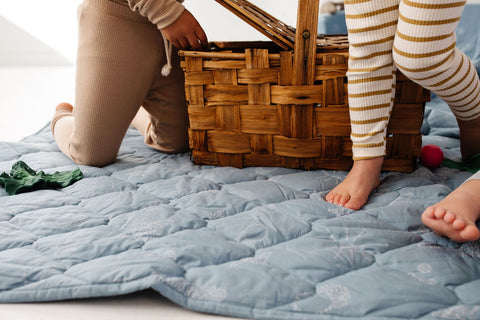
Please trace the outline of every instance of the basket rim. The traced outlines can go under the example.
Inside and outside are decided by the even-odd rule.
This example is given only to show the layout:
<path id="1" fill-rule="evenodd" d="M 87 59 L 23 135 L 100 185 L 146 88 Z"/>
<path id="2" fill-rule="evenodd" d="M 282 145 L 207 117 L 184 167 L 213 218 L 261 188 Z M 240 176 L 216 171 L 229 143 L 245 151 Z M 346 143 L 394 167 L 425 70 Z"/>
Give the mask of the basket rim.
<path id="1" fill-rule="evenodd" d="M 269 49 L 281 51 L 283 48 L 278 46 L 275 42 L 269 41 L 261 41 L 211 41 L 208 48 L 203 50 L 192 50 L 194 49 L 179 50 L 177 54 L 181 57 L 194 57 L 217 58 L 244 59 L 245 55 L 243 51 L 241 53 L 240 51 L 248 48 L 253 49 Z M 348 36 L 344 34 L 330 34 L 328 35 L 320 35 L 322 36 L 317 43 L 317 54 L 321 54 L 324 49 L 344 51 L 348 55 L 349 42 L 348 44 Z M 290 49 L 286 51 L 294 51 Z M 239 50 L 234 52 L 233 50 Z"/>

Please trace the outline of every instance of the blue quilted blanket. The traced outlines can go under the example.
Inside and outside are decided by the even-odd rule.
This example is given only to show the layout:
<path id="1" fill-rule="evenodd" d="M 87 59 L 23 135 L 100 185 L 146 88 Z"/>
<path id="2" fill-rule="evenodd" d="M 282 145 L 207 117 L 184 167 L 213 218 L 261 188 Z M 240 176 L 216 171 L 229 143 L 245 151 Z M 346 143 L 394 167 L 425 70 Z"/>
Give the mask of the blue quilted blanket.
<path id="1" fill-rule="evenodd" d="M 480 319 L 480 241 L 460 244 L 436 235 L 422 224 L 420 216 L 426 207 L 437 202 L 469 177 L 472 173 L 442 167 L 433 171 L 421 166 L 411 174 L 388 172 L 382 173 L 382 183 L 361 211 L 352 211 L 326 202 L 323 196 L 346 176 L 346 172 L 323 170 L 309 172 L 291 169 L 258 167 L 241 169 L 193 165 L 187 154 L 174 156 L 162 154 L 145 146 L 138 131 L 128 130 L 117 162 L 104 168 L 80 166 L 85 178 L 63 189 L 37 191 L 10 196 L 0 188 L 0 302 L 45 301 L 119 295 L 151 288 L 181 306 L 194 310 L 247 318 L 272 319 Z M 0 171 L 8 172 L 15 161 L 22 160 L 34 169 L 48 172 L 72 170 L 78 166 L 60 154 L 47 125 L 37 133 L 19 142 L 0 142 Z M 458 131 L 455 120 L 445 104 L 435 97 L 427 106 L 423 128 L 424 144 L 434 143 L 442 147 L 449 158 L 456 159 L 458 152 Z"/>

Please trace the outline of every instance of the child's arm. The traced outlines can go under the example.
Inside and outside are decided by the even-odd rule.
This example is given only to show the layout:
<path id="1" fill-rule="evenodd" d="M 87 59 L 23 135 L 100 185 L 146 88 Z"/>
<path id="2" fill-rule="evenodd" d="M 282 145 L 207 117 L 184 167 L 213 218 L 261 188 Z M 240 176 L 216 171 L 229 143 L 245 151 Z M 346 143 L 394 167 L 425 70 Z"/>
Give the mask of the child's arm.
<path id="1" fill-rule="evenodd" d="M 182 49 L 189 49 L 187 48 L 199 49 L 207 47 L 208 43 L 206 34 L 198 22 L 194 17 L 188 10 L 184 10 L 182 14 L 175 22 L 168 26 L 162 29 L 163 35 L 176 47 Z"/>
<path id="2" fill-rule="evenodd" d="M 129 5 L 130 9 L 137 12 L 141 15 L 145 17 L 154 24 L 173 45 L 181 49 L 191 48 L 196 49 L 207 46 L 207 38 L 204 31 L 198 22 L 194 17 L 181 3 L 176 0 L 127 0 Z"/>

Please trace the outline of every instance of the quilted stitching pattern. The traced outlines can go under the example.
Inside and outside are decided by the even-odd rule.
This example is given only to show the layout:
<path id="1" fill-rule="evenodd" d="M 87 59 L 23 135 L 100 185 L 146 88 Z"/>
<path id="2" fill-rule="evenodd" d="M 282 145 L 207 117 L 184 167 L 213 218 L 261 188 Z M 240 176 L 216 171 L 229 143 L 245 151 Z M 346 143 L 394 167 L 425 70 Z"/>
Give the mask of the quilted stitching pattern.
<path id="1" fill-rule="evenodd" d="M 187 155 L 169 156 L 146 148 L 137 132 L 130 129 L 122 147 L 118 162 L 104 168 L 80 167 L 85 177 L 71 186 L 58 190 L 45 190 L 10 197 L 0 190 L 0 301 L 41 301 L 122 294 L 151 287 L 181 305 L 192 309 L 244 317 L 287 319 L 317 319 L 384 318 L 440 319 L 446 315 L 477 317 L 480 313 L 480 248 L 478 242 L 460 245 L 434 235 L 420 222 L 420 214 L 426 206 L 436 202 L 464 180 L 470 174 L 445 168 L 432 172 L 422 167 L 412 174 L 384 173 L 383 182 L 364 209 L 356 212 L 324 202 L 323 196 L 344 178 L 346 173 L 322 170 L 307 172 L 282 168 L 224 168 L 193 165 Z M 2 154 L 0 170 L 7 171 L 16 160 L 23 160 L 33 168 L 48 172 L 70 170 L 77 167 L 57 150 L 46 126 L 40 132 L 17 143 L 0 143 Z M 441 120 L 450 116 L 447 110 L 428 108 L 424 130 L 442 130 L 437 123 L 450 124 Z M 442 142 L 448 146 L 459 148 L 457 138 L 430 134 L 426 138 Z M 444 128 L 451 136 L 452 128 Z"/>
<path id="2" fill-rule="evenodd" d="M 185 308 L 242 317 L 267 319 L 480 319 L 480 242 L 458 244 L 435 235 L 421 224 L 420 214 L 429 205 L 435 203 L 469 177 L 470 173 L 444 168 L 431 171 L 421 166 L 412 174 L 384 173 L 383 182 L 362 210 L 355 212 L 325 202 L 323 196 L 344 178 L 347 173 L 321 170 L 306 172 L 281 168 L 221 168 L 192 165 L 188 155 L 168 156 L 149 149 L 136 131 L 129 130 L 121 148 L 118 162 L 103 168 L 81 167 L 84 179 L 62 190 L 44 190 L 10 197 L 0 188 L 0 302 L 43 301 L 125 294 L 150 287 Z M 0 142 L 0 171 L 8 171 L 16 160 L 23 160 L 34 169 L 49 172 L 71 170 L 76 166 L 59 152 L 47 127 L 18 143 Z M 448 158 L 458 156 L 458 132 L 454 118 L 443 103 L 434 98 L 427 108 L 422 130 L 425 144 L 433 143 L 443 147 Z M 468 39 L 469 55 L 478 57 L 477 50 Z"/>

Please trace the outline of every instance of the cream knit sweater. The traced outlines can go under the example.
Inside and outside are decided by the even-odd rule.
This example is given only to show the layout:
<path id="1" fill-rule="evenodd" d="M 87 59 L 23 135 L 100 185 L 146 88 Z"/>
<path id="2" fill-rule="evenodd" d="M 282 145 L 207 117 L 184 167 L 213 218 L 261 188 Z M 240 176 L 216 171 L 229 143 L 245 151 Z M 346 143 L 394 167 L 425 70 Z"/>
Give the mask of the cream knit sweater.
<path id="1" fill-rule="evenodd" d="M 184 0 L 109 0 L 111 1 L 122 4 L 130 7 L 130 9 L 137 12 L 141 15 L 145 17 L 151 22 L 157 26 L 160 30 L 168 26 L 174 22 L 181 15 L 185 9 L 181 3 Z"/>

